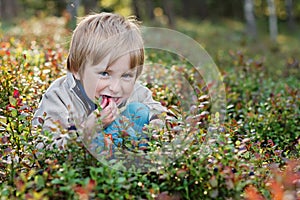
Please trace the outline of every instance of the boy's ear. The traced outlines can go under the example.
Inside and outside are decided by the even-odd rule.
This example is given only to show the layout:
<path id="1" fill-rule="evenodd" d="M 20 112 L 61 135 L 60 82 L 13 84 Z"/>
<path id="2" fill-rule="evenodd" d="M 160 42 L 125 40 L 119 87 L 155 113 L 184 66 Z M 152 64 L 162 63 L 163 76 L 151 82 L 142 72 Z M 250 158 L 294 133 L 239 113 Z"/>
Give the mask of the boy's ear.
<path id="1" fill-rule="evenodd" d="M 75 72 L 73 71 L 72 73 L 74 77 L 78 80 L 82 80 L 80 78 L 80 76 L 79 72 Z"/>
<path id="2" fill-rule="evenodd" d="M 73 71 L 75 70 L 71 68 L 70 60 L 70 56 L 68 56 L 67 61 L 67 68 L 70 72 L 71 70 L 71 72 L 76 79 L 80 80 L 80 75 L 77 70 L 77 72 L 75 71 Z"/>

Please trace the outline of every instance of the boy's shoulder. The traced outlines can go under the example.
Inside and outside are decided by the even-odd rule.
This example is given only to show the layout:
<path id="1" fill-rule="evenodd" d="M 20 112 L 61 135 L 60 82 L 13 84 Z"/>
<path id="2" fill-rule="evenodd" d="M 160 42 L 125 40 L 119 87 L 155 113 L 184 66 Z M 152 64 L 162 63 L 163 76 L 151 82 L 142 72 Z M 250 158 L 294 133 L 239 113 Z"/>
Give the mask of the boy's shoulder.
<path id="1" fill-rule="evenodd" d="M 149 89 L 141 83 L 140 82 L 136 82 L 134 86 L 134 89 L 130 98 L 131 101 L 139 101 L 139 100 L 147 98 L 149 96 L 151 96 L 151 93 L 150 89 Z"/>
<path id="2" fill-rule="evenodd" d="M 150 90 L 139 81 L 137 81 L 134 86 L 134 91 L 141 91 L 139 92 L 144 91 L 148 91 Z"/>
<path id="3" fill-rule="evenodd" d="M 46 92 L 47 93 L 49 94 L 55 92 L 55 93 L 60 92 L 65 92 L 65 91 L 70 89 L 74 84 L 75 86 L 75 81 L 71 79 L 73 78 L 69 76 L 71 75 L 72 77 L 72 74 L 67 73 L 67 74 L 58 78 L 52 82 Z"/>

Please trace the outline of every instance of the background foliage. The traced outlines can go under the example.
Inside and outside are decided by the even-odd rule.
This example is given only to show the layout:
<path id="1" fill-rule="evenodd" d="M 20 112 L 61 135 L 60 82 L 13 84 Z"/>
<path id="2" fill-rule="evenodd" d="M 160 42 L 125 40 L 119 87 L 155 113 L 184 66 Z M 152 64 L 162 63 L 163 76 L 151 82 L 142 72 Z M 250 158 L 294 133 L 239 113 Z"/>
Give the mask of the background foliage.
<path id="1" fill-rule="evenodd" d="M 299 168 L 300 136 L 299 49 L 299 39 L 297 30 L 290 31 L 283 17 L 279 23 L 281 30 L 276 44 L 270 41 L 266 27 L 264 1 L 256 1 L 257 15 L 261 19 L 258 24 L 260 34 L 256 41 L 247 38 L 239 7 L 241 3 L 237 1 L 233 10 L 231 3 L 222 1 L 222 6 L 216 1 L 205 1 L 208 7 L 217 9 L 208 16 L 196 17 L 199 11 L 191 11 L 189 16 L 185 16 L 181 1 L 174 1 L 175 9 L 182 9 L 182 13 L 176 17 L 176 29 L 195 39 L 208 51 L 217 64 L 224 78 L 227 96 L 226 121 L 219 124 L 215 115 L 211 115 L 209 108 L 210 99 L 206 96 L 207 90 L 204 83 L 198 85 L 199 89 L 197 104 L 192 107 L 189 116 L 196 129 L 192 130 L 177 121 L 172 122 L 168 134 L 178 134 L 178 130 L 185 130 L 195 133 L 197 140 L 181 157 L 172 163 L 162 163 L 160 168 L 153 169 L 146 173 L 139 173 L 133 169 L 124 172 L 112 169 L 100 163 L 90 155 L 72 132 L 63 133 L 67 142 L 65 150 L 53 149 L 37 149 L 36 145 L 41 142 L 47 145 L 52 145 L 51 133 L 41 134 L 40 128 L 34 129 L 30 126 L 31 118 L 43 93 L 52 81 L 65 73 L 65 61 L 71 32 L 66 26 L 69 18 L 59 12 L 54 16 L 58 2 L 50 1 L 20 1 L 20 5 L 37 6 L 21 14 L 27 16 L 34 14 L 39 17 L 25 18 L 28 20 L 1 21 L 0 38 L 0 65 L 1 69 L 0 102 L 0 199 L 169 199 L 299 199 L 300 179 Z M 189 63 L 173 55 L 163 52 L 146 51 L 148 65 L 158 64 L 190 74 Z M 175 111 L 179 106 L 176 98 L 163 83 L 157 81 L 148 85 L 153 92 L 155 98 Z M 124 13 L 131 10 L 131 1 L 103 1 L 96 1 L 107 10 L 118 10 L 118 6 L 122 5 Z M 208 155 L 199 153 L 201 141 L 205 141 L 208 122 L 213 122 L 214 126 L 211 131 L 216 137 L 205 142 L 213 149 Z M 151 141 L 153 150 L 160 145 L 166 132 L 159 129 L 152 130 L 156 137 Z M 164 15 L 159 15 L 157 8 L 154 24 L 162 26 L 166 25 Z M 161 6 L 161 1 L 153 1 L 155 8 Z M 298 8 L 296 4 L 294 18 L 298 19 Z M 145 25 L 154 23 L 145 21 Z M 48 10 L 43 9 L 46 3 Z M 64 4 L 61 9 L 66 9 Z"/>

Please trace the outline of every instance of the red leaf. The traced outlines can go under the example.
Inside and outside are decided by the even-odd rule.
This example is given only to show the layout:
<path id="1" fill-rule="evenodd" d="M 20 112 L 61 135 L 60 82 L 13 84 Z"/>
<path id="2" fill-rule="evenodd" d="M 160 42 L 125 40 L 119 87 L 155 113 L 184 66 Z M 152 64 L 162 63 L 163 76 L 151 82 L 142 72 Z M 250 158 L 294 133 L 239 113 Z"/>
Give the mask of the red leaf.
<path id="1" fill-rule="evenodd" d="M 90 180 L 87 186 L 87 189 L 90 191 L 92 191 L 96 185 L 96 181 L 94 180 Z"/>
<path id="2" fill-rule="evenodd" d="M 19 98 L 20 96 L 20 94 L 18 90 L 16 89 L 14 89 L 13 96 L 15 98 Z"/>
<path id="3" fill-rule="evenodd" d="M 77 194 L 79 197 L 79 199 L 86 200 L 88 200 L 88 196 L 89 192 L 84 188 L 81 186 L 76 186 L 74 189 L 74 190 Z"/>
<path id="4" fill-rule="evenodd" d="M 40 117 L 38 117 L 38 121 L 40 124 L 44 124 L 44 119 Z"/>

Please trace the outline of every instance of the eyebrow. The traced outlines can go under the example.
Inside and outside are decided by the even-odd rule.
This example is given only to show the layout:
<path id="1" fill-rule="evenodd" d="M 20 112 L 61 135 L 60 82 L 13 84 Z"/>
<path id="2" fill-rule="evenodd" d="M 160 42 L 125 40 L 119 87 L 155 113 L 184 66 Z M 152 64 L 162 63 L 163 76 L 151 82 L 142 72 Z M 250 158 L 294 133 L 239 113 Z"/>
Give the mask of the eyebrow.
<path id="1" fill-rule="evenodd" d="M 135 73 L 136 72 L 136 68 L 131 68 L 133 69 L 128 69 L 130 70 L 123 72 L 126 73 Z M 111 72 L 113 71 L 108 68 L 111 66 L 107 66 L 105 69 L 105 71 L 110 72 Z"/>
<path id="2" fill-rule="evenodd" d="M 105 66 L 100 64 L 95 66 L 94 65 L 94 69 L 97 71 L 99 71 L 102 70 L 100 71 L 107 70 L 109 66 Z"/>
<path id="3" fill-rule="evenodd" d="M 136 71 L 136 69 L 134 68 L 132 69 L 130 69 L 124 73 L 135 73 Z"/>

